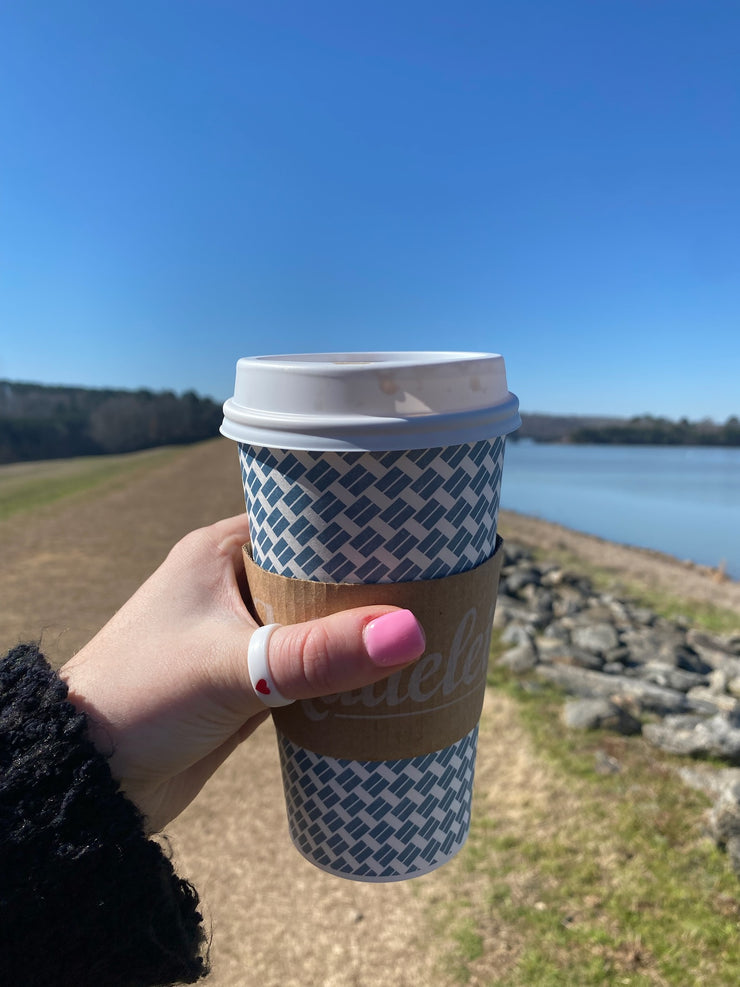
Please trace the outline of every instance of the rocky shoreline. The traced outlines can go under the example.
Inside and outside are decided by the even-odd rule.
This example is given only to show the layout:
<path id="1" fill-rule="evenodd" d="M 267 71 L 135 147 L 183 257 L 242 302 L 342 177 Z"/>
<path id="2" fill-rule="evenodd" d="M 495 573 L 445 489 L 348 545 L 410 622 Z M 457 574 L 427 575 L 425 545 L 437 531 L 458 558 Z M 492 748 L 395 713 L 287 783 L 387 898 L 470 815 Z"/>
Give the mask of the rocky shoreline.
<path id="1" fill-rule="evenodd" d="M 660 592 L 679 598 L 708 604 L 740 614 L 740 581 L 730 579 L 720 567 L 713 569 L 654 550 L 614 542 L 535 517 L 521 514 L 510 510 L 501 510 L 499 517 L 499 528 L 503 538 L 525 546 L 536 548 L 545 554 L 570 554 L 585 563 L 610 572 L 616 580 L 647 585 Z"/>
<path id="2" fill-rule="evenodd" d="M 687 618 L 665 619 L 648 608 L 594 588 L 590 579 L 553 561 L 537 561 L 529 548 L 507 540 L 494 622 L 507 649 L 498 663 L 528 681 L 539 680 L 556 685 L 566 694 L 562 718 L 571 729 L 598 729 L 641 735 L 657 748 L 688 758 L 717 758 L 732 766 L 707 773 L 689 769 L 682 772 L 684 780 L 709 792 L 716 801 L 709 820 L 711 836 L 728 851 L 734 870 L 740 875 L 740 615 L 737 634 L 715 635 L 692 626 Z"/>

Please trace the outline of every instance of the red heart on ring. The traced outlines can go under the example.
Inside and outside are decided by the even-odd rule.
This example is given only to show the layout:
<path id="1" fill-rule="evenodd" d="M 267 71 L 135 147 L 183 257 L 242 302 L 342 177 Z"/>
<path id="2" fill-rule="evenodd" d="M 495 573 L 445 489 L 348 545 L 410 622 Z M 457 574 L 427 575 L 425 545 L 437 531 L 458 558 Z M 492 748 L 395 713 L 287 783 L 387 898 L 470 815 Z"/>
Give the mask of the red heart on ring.
<path id="1" fill-rule="evenodd" d="M 263 678 L 258 681 L 255 686 L 256 691 L 264 695 L 269 695 L 271 691 L 266 680 Z"/>

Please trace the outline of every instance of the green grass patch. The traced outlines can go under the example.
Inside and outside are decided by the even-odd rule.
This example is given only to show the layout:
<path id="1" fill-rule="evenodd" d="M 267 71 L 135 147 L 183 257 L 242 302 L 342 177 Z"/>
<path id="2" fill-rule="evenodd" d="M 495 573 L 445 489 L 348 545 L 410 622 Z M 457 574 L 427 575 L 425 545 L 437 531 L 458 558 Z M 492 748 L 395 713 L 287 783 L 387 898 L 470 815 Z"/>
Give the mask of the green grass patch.
<path id="1" fill-rule="evenodd" d="M 717 634 L 732 633 L 740 629 L 740 618 L 737 613 L 702 601 L 682 599 L 663 592 L 629 583 L 623 585 L 623 595 L 636 600 L 651 609 L 659 615 L 671 619 L 685 618 L 691 624 Z"/>
<path id="2" fill-rule="evenodd" d="M 438 909 L 433 926 L 435 939 L 444 939 L 448 945 L 442 964 L 445 975 L 455 983 L 466 984 L 471 980 L 470 964 L 482 957 L 485 951 L 484 943 L 471 912 L 471 902 L 463 898 L 447 897 Z"/>
<path id="3" fill-rule="evenodd" d="M 539 769 L 547 772 L 547 804 L 522 792 L 522 810 L 514 823 L 510 817 L 498 818 L 494 809 L 474 811 L 471 833 L 454 875 L 454 913 L 448 915 L 448 971 L 459 983 L 473 982 L 499 987 L 600 987 L 609 984 L 733 987 L 740 981 L 740 885 L 725 856 L 703 832 L 702 818 L 710 803 L 705 795 L 684 786 L 675 773 L 680 760 L 650 747 L 642 738 L 569 730 L 560 719 L 564 696 L 550 685 L 524 681 L 494 664 L 489 683 L 513 699 Z M 513 942 L 513 961 L 502 967 L 494 945 L 498 939 Z M 619 769 L 613 773 L 598 773 L 598 757 L 606 754 Z"/>
<path id="4" fill-rule="evenodd" d="M 122 455 L 86 457 L 11 464 L 0 467 L 0 521 L 16 515 L 42 508 L 63 499 L 75 496 L 143 470 L 157 467 L 169 461 L 181 451 L 182 447 L 167 447 Z"/>

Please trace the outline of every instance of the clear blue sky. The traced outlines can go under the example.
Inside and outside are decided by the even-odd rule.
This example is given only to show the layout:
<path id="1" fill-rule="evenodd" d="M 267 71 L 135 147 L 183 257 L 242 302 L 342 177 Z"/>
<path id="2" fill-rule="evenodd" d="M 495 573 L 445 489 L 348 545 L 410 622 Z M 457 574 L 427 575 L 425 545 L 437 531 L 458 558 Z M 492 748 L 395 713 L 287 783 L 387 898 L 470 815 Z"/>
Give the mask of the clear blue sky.
<path id="1" fill-rule="evenodd" d="M 275 0 L 125 0 L 25 0 L 0 9 L 0 378 L 59 383 L 196 390 L 221 400 L 230 395 L 236 358 L 251 354 L 342 349 L 478 349 L 504 353 L 511 386 L 526 410 L 725 418 L 740 411 L 740 4 L 735 0 Z"/>

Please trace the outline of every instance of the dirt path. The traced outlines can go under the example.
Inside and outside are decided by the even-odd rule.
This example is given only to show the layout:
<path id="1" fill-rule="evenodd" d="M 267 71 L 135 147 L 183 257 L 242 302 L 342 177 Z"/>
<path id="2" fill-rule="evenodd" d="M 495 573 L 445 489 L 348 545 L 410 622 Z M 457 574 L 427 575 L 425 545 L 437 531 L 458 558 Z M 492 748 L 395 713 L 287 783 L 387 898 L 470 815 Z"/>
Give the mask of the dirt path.
<path id="1" fill-rule="evenodd" d="M 233 445 L 224 440 L 179 450 L 162 466 L 123 476 L 101 488 L 57 502 L 30 515 L 21 514 L 0 524 L 2 603 L 0 610 L 0 642 L 10 644 L 22 638 L 42 639 L 48 655 L 59 662 L 67 659 L 87 641 L 163 559 L 173 544 L 190 530 L 243 510 L 239 470 Z"/>
<path id="2" fill-rule="evenodd" d="M 437 872 L 415 881 L 388 885 L 369 885 L 338 880 L 313 869 L 289 844 L 273 730 L 268 725 L 243 747 L 207 786 L 198 800 L 173 824 L 169 833 L 179 870 L 199 887 L 213 931 L 213 987 L 240 987 L 257 982 L 267 987 L 411 987 L 421 984 L 444 987 L 452 982 L 444 971 L 444 954 L 451 946 L 446 938 L 435 937 L 432 919 L 440 905 L 454 898 L 460 859 Z M 243 509 L 234 446 L 224 439 L 182 451 L 163 465 L 85 495 L 0 525 L 0 645 L 7 647 L 23 638 L 41 638 L 48 655 L 61 664 L 109 618 L 186 531 Z M 475 789 L 478 812 L 491 808 L 499 819 L 522 812 L 523 799 L 548 798 L 547 777 L 518 722 L 512 703 L 491 693 L 486 700 Z M 702 598 L 722 596 L 728 606 L 740 605 L 740 584 L 719 586 L 672 560 L 623 548 L 510 514 L 501 519 L 504 537 L 548 547 L 565 547 L 603 565 L 607 564 Z M 486 945 L 486 979 L 469 983 L 490 983 L 494 967 L 501 976 L 516 959 L 518 944 L 504 929 L 495 929 Z"/>
<path id="3" fill-rule="evenodd" d="M 416 882 L 374 886 L 338 880 L 316 870 L 294 851 L 288 836 L 273 728 L 266 726 L 211 781 L 195 804 L 178 819 L 169 832 L 179 869 L 199 887 L 213 931 L 213 987 L 325 985 L 329 987 L 414 987 L 419 983 L 446 984 L 434 970 L 438 950 L 428 949 L 424 912 L 427 898 L 444 878 L 433 874 Z M 165 465 L 124 482 L 1 524 L 0 645 L 5 649 L 21 639 L 41 639 L 47 654 L 58 665 L 85 643 L 159 563 L 176 540 L 191 529 L 244 509 L 234 446 L 225 439 L 185 450 Z"/>
<path id="4" fill-rule="evenodd" d="M 448 938 L 435 935 L 434 920 L 438 907 L 454 900 L 460 857 L 435 873 L 408 882 L 380 885 L 344 881 L 318 871 L 292 848 L 287 832 L 278 760 L 272 731 L 262 727 L 253 745 L 240 751 L 208 785 L 198 800 L 170 828 L 181 870 L 192 878 L 205 900 L 213 927 L 213 987 L 245 987 L 252 984 L 280 987 L 451 987 L 457 982 L 445 973 L 445 959 L 453 945 Z M 522 792 L 531 800 L 548 798 L 548 786 L 532 791 L 533 781 L 544 775 L 511 701 L 489 694 L 481 725 L 476 786 L 476 813 L 494 809 L 496 817 L 521 815 Z M 519 943 L 506 929 L 499 929 L 486 947 L 486 971 L 506 971 L 517 958 Z"/>

